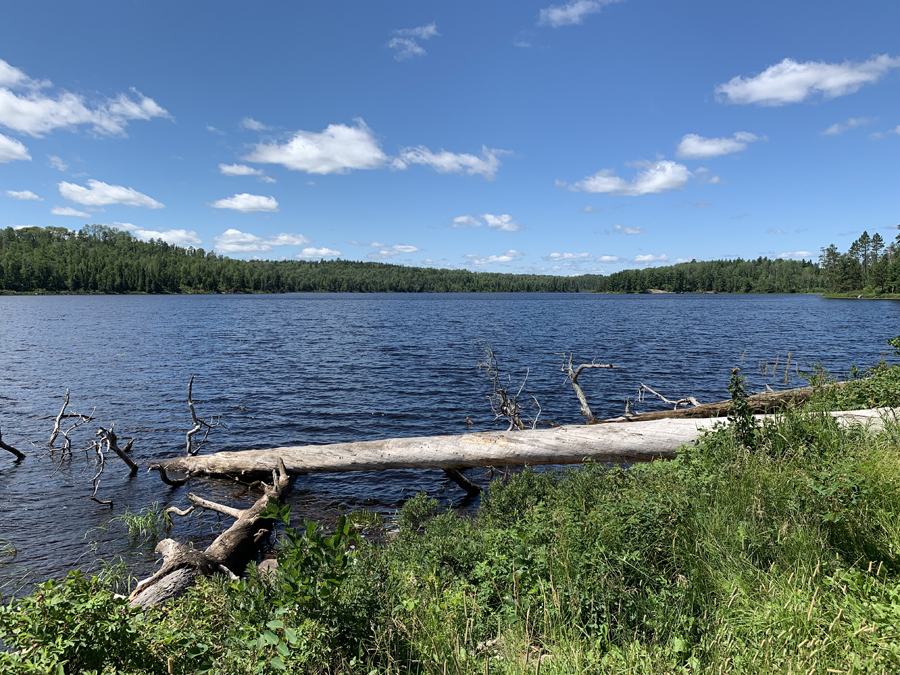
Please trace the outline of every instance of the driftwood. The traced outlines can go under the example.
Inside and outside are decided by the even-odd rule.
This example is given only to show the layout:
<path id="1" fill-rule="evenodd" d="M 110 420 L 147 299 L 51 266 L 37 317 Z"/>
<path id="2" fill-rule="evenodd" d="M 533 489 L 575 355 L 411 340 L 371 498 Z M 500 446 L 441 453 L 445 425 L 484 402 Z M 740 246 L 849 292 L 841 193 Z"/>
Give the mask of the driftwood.
<path id="1" fill-rule="evenodd" d="M 149 578 L 139 582 L 129 597 L 132 607 L 144 607 L 157 604 L 182 595 L 194 582 L 197 577 L 222 573 L 233 578 L 244 571 L 248 563 L 255 558 L 263 542 L 267 540 L 274 526 L 274 521 L 260 517 L 271 499 L 280 500 L 289 483 L 289 477 L 283 463 L 276 459 L 271 485 L 263 485 L 264 493 L 249 509 L 241 510 L 232 508 L 191 495 L 192 507 L 184 511 L 169 509 L 179 515 L 185 515 L 196 507 L 215 511 L 237 519 L 232 525 L 220 535 L 202 552 L 170 539 L 161 540 L 155 550 L 163 556 L 163 564 L 159 571 Z"/>
<path id="2" fill-rule="evenodd" d="M 17 460 L 21 460 L 25 458 L 25 456 L 22 452 L 10 445 L 6 443 L 2 440 L 2 431 L 0 431 L 0 448 L 9 452 L 16 456 Z"/>
<path id="3" fill-rule="evenodd" d="M 301 446 L 214 453 L 210 455 L 178 458 L 154 464 L 150 467 L 185 473 L 191 476 L 205 475 L 247 478 L 267 474 L 282 462 L 288 474 L 297 475 L 313 473 L 397 469 L 460 469 L 480 466 L 553 465 L 576 464 L 586 461 L 628 463 L 675 458 L 679 447 L 697 439 L 703 431 L 722 421 L 715 418 L 666 419 L 618 424 L 574 425 L 526 431 L 473 433 L 465 435 L 404 438 L 314 446 Z M 836 418 L 848 420 L 880 420 L 881 410 L 830 413 Z"/>
<path id="4" fill-rule="evenodd" d="M 596 419 L 588 403 L 586 396 L 578 382 L 578 378 L 582 371 L 586 369 L 614 369 L 615 365 L 609 364 L 597 363 L 595 360 L 588 364 L 580 364 L 577 368 L 573 368 L 573 354 L 568 354 L 568 361 L 566 361 L 567 354 L 563 353 L 564 358 L 561 370 L 566 374 L 566 378 L 571 384 L 579 401 L 581 414 L 586 417 L 589 423 L 595 422 Z"/>
<path id="5" fill-rule="evenodd" d="M 603 424 L 621 422 L 639 422 L 668 419 L 707 418 L 726 417 L 731 411 L 733 402 L 729 399 L 721 402 L 699 405 L 689 408 L 633 414 L 604 420 L 595 420 L 592 424 Z M 748 396 L 746 400 L 751 411 L 758 414 L 771 413 L 793 404 L 803 403 L 822 391 L 822 388 L 804 387 L 774 392 L 765 392 Z M 837 383 L 829 386 L 840 386 L 844 383 Z M 690 399 L 682 399 L 679 404 L 685 401 L 690 402 Z"/>

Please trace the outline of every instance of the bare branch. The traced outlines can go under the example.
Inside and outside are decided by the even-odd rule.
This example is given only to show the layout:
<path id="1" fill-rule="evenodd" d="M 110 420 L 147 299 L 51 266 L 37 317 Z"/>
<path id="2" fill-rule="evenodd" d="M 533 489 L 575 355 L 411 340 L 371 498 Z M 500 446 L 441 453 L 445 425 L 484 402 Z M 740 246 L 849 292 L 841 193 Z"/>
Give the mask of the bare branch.
<path id="1" fill-rule="evenodd" d="M 470 497 L 481 493 L 481 487 L 476 484 L 461 474 L 459 470 L 452 468 L 448 469 L 444 469 L 445 475 L 449 478 L 465 491 Z"/>
<path id="2" fill-rule="evenodd" d="M 586 417 L 588 422 L 594 422 L 596 419 L 589 405 L 583 390 L 578 382 L 578 378 L 582 371 L 586 369 L 612 369 L 616 367 L 611 364 L 598 363 L 593 360 L 588 364 L 580 364 L 577 368 L 573 369 L 573 361 L 574 353 L 560 353 L 564 356 L 561 371 L 566 374 L 566 379 L 570 382 L 581 405 L 581 414 Z"/>
<path id="3" fill-rule="evenodd" d="M 163 483 L 172 487 L 177 487 L 183 485 L 190 480 L 190 476 L 179 479 L 173 479 L 168 476 L 165 468 L 162 465 L 154 464 L 148 467 L 148 471 L 157 470 Z"/>
<path id="4" fill-rule="evenodd" d="M 103 450 L 103 443 L 96 441 L 92 443 L 93 450 L 95 449 L 97 457 L 98 470 L 92 479 L 93 486 L 93 490 L 90 496 L 91 500 L 103 505 L 113 505 L 112 500 L 102 500 L 96 497 L 97 492 L 100 484 L 100 479 L 105 467 L 105 456 Z"/>
<path id="5" fill-rule="evenodd" d="M 62 407 L 59 413 L 55 419 L 55 423 L 47 446 L 52 448 L 59 433 L 59 429 L 61 421 L 64 417 L 65 411 L 69 401 L 69 389 L 67 388 Z"/>
<path id="6" fill-rule="evenodd" d="M 528 370 L 520 387 L 514 395 L 510 394 L 508 387 L 512 379 L 507 375 L 506 387 L 502 382 L 496 357 L 489 343 L 480 341 L 475 344 L 481 344 L 485 360 L 477 366 L 492 380 L 493 392 L 488 397 L 495 420 L 506 418 L 509 422 L 508 431 L 517 430 L 523 430 L 536 425 L 537 417 L 523 419 L 524 410 L 518 399 L 525 390 L 529 374 Z M 540 413 L 540 406 L 535 397 L 531 396 L 532 404 L 538 408 L 538 417 Z"/>
<path id="7" fill-rule="evenodd" d="M 114 431 L 114 423 L 107 429 L 99 428 L 95 435 L 101 437 L 101 442 L 105 444 L 108 451 L 110 450 L 119 456 L 126 464 L 129 467 L 131 475 L 135 475 L 138 471 L 138 466 L 126 453 L 131 447 L 135 439 L 133 437 L 126 446 L 124 450 L 118 447 L 117 436 Z"/>
<path id="8" fill-rule="evenodd" d="M 695 407 L 700 406 L 701 405 L 695 397 L 685 397 L 674 401 L 670 400 L 647 386 L 642 381 L 637 396 L 638 402 L 643 402 L 644 398 L 644 392 L 647 392 L 660 399 L 666 404 L 674 406 L 673 410 L 677 410 L 680 405 L 685 405 L 690 404 Z"/>
<path id="9" fill-rule="evenodd" d="M 189 494 L 188 498 L 195 506 L 203 509 L 213 511 L 233 518 L 238 519 L 243 515 L 244 510 L 231 507 L 204 499 L 193 494 Z"/>
<path id="10" fill-rule="evenodd" d="M 16 456 L 17 460 L 21 460 L 25 458 L 24 454 L 15 448 L 2 441 L 2 431 L 0 431 L 0 448 L 9 452 Z"/>
<path id="11" fill-rule="evenodd" d="M 210 417 L 208 421 L 197 416 L 192 396 L 192 387 L 195 376 L 192 375 L 189 382 L 188 395 L 187 401 L 190 412 L 193 425 L 191 429 L 186 433 L 186 452 L 188 456 L 194 456 L 199 452 L 200 448 L 207 438 L 212 428 L 221 424 L 218 417 Z M 203 438 L 195 447 L 193 437 L 205 428 L 205 433 Z"/>

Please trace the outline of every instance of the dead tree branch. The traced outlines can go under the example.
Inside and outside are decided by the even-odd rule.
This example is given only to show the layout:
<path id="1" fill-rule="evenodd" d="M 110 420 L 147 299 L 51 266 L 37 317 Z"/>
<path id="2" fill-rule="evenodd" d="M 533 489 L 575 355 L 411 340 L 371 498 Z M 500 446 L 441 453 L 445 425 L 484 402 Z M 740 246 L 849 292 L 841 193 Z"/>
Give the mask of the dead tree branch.
<path id="1" fill-rule="evenodd" d="M 63 454 L 71 455 L 71 447 L 72 443 L 69 434 L 78 427 L 94 420 L 95 407 L 89 415 L 83 415 L 75 413 L 63 416 L 66 418 L 74 418 L 75 420 L 72 425 L 63 431 L 63 436 L 65 443 L 63 449 Z M 57 420 L 57 425 L 59 422 L 59 417 Z"/>
<path id="2" fill-rule="evenodd" d="M 647 386 L 642 381 L 637 394 L 637 402 L 644 402 L 644 392 L 649 393 L 662 400 L 666 404 L 674 406 L 673 410 L 677 410 L 680 405 L 685 405 L 690 404 L 695 407 L 697 407 L 701 405 L 695 397 L 685 397 L 674 401 L 670 400 Z"/>
<path id="3" fill-rule="evenodd" d="M 130 469 L 131 475 L 135 475 L 138 471 L 138 466 L 126 453 L 130 452 L 132 446 L 135 439 L 133 437 L 122 450 L 118 446 L 118 441 L 117 436 L 114 431 L 114 423 L 107 429 L 99 428 L 95 435 L 101 437 L 101 443 L 106 445 L 106 451 L 112 451 L 122 459 Z"/>
<path id="4" fill-rule="evenodd" d="M 264 494 L 248 509 L 238 510 L 191 495 L 193 506 L 183 511 L 171 508 L 166 511 L 184 516 L 196 507 L 207 508 L 236 518 L 235 522 L 202 552 L 170 539 L 162 540 L 155 549 L 163 556 L 163 564 L 160 570 L 151 577 L 140 582 L 129 597 L 133 607 L 145 607 L 158 604 L 181 595 L 192 585 L 198 576 L 224 573 L 233 578 L 238 573 L 242 573 L 246 566 L 257 554 L 261 543 L 272 531 L 275 523 L 270 519 L 261 517 L 271 499 L 279 501 L 289 485 L 289 477 L 283 462 L 279 459 L 273 472 L 271 485 L 263 484 Z"/>
<path id="5" fill-rule="evenodd" d="M 195 408 L 194 402 L 192 398 L 192 387 L 195 376 L 192 375 L 189 382 L 188 395 L 187 401 L 190 412 L 193 425 L 186 435 L 186 452 L 188 456 L 195 456 L 199 451 L 201 446 L 207 439 L 212 428 L 221 424 L 218 416 L 209 417 L 209 421 L 198 417 Z M 203 439 L 198 442 L 195 448 L 193 438 L 198 433 L 205 429 L 205 433 Z"/>
<path id="6" fill-rule="evenodd" d="M 526 394 L 531 400 L 531 404 L 538 412 L 532 417 L 526 417 L 523 405 L 519 403 L 519 398 L 525 390 L 529 374 L 528 369 L 519 390 L 513 395 L 507 387 L 511 384 L 511 377 L 507 376 L 506 386 L 504 386 L 496 357 L 489 343 L 481 342 L 483 351 L 483 360 L 478 366 L 492 382 L 493 392 L 488 397 L 495 420 L 504 418 L 509 421 L 508 431 L 516 430 L 535 429 L 541 412 L 541 407 L 536 397 Z"/>
<path id="7" fill-rule="evenodd" d="M 589 405 L 583 390 L 578 382 L 578 378 L 582 371 L 586 369 L 614 369 L 615 365 L 609 364 L 598 363 L 594 360 L 588 364 L 581 364 L 576 368 L 573 369 L 573 354 L 560 353 L 564 356 L 561 371 L 566 374 L 566 379 L 570 382 L 581 405 L 581 414 L 587 418 L 588 422 L 594 422 L 596 419 Z"/>
<path id="8" fill-rule="evenodd" d="M 12 446 L 2 441 L 2 430 L 0 430 L 0 448 L 9 452 L 16 456 L 17 460 L 21 460 L 25 458 L 24 454 Z"/>
<path id="9" fill-rule="evenodd" d="M 155 465 L 148 467 L 148 471 L 157 470 L 163 483 L 172 487 L 177 487 L 185 484 L 190 480 L 189 476 L 179 479 L 173 479 L 168 476 L 165 468 L 160 465 Z"/>
<path id="10" fill-rule="evenodd" d="M 64 417 L 66 408 L 68 406 L 70 393 L 68 388 L 67 388 L 61 410 L 55 419 L 55 423 L 47 446 L 52 448 L 59 433 L 59 429 L 61 421 Z"/>

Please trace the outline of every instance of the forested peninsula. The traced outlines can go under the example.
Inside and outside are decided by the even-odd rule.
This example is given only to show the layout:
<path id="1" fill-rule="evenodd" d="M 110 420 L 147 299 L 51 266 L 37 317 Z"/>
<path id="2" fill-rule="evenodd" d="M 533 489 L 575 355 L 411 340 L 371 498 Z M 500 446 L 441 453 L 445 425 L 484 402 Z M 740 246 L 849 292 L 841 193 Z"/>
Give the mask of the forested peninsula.
<path id="1" fill-rule="evenodd" d="M 819 263 L 769 258 L 693 261 L 669 266 L 627 270 L 608 275 L 587 274 L 575 276 L 500 273 L 414 267 L 376 262 L 281 260 L 236 260 L 199 248 L 174 246 L 162 240 L 140 241 L 130 233 L 101 225 L 88 225 L 77 232 L 57 227 L 32 227 L 0 230 L 0 293 L 138 293 L 161 294 L 198 293 L 379 292 L 587 292 L 638 293 L 656 290 L 678 293 L 820 293 L 877 295 L 896 292 L 900 285 L 900 237 L 888 246 L 878 234 L 870 238 L 866 233 L 843 254 L 833 245 L 823 250 Z"/>

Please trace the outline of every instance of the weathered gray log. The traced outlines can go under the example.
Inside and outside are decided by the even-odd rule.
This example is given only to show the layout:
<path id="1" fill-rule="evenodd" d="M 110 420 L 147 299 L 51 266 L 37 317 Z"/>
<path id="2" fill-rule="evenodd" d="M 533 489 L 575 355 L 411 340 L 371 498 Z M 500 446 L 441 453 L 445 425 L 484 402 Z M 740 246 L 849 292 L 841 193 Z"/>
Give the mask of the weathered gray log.
<path id="1" fill-rule="evenodd" d="M 725 417 L 731 412 L 732 404 L 730 399 L 724 401 L 675 410 L 656 411 L 600 420 L 589 421 L 588 424 L 603 424 L 623 422 L 640 422 L 667 419 L 691 419 Z M 746 400 L 751 411 L 758 414 L 770 413 L 784 408 L 790 405 L 802 403 L 823 392 L 823 388 L 804 387 L 774 392 L 765 392 L 748 396 Z M 827 385 L 831 387 L 841 387 L 845 382 Z"/>
<path id="2" fill-rule="evenodd" d="M 288 486 L 289 478 L 283 463 L 276 461 L 276 466 L 272 473 L 272 485 L 264 485 L 264 494 L 248 509 L 238 510 L 190 495 L 190 499 L 196 507 L 213 510 L 236 518 L 235 523 L 219 536 L 202 552 L 170 539 L 161 540 L 155 550 L 163 556 L 163 565 L 153 576 L 139 583 L 129 597 L 132 607 L 144 607 L 157 604 L 181 595 L 192 585 L 198 576 L 224 573 L 232 576 L 242 573 L 249 562 L 255 558 L 263 542 L 271 532 L 274 525 L 273 520 L 260 517 L 271 499 L 280 500 Z M 170 509 L 176 513 L 183 514 L 189 512 Z"/>
<path id="3" fill-rule="evenodd" d="M 641 462 L 674 458 L 679 447 L 696 440 L 703 431 L 722 421 L 713 419 L 666 419 L 626 424 L 571 425 L 547 429 L 506 432 L 488 432 L 463 435 L 404 438 L 314 446 L 283 447 L 218 453 L 202 456 L 176 458 L 157 464 L 167 470 L 196 475 L 252 477 L 271 472 L 282 461 L 288 474 L 297 475 L 313 473 L 397 469 L 458 469 L 480 466 L 557 465 L 582 463 L 586 460 L 598 462 Z M 880 420 L 882 410 L 835 412 L 832 416 L 850 420 Z"/>

